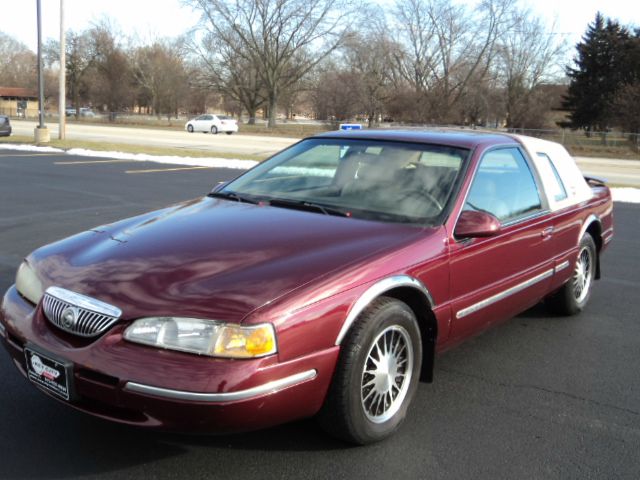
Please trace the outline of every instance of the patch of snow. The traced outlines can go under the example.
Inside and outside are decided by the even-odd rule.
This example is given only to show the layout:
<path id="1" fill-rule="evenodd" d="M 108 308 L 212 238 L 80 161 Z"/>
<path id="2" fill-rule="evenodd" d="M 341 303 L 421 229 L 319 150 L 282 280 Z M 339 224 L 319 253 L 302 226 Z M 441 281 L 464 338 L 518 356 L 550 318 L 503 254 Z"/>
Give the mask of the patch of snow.
<path id="1" fill-rule="evenodd" d="M 620 187 L 611 188 L 613 200 L 616 202 L 633 203 L 640 203 L 640 188 Z"/>
<path id="2" fill-rule="evenodd" d="M 246 170 L 256 165 L 257 161 L 208 157 L 197 158 L 195 157 L 163 156 L 144 154 L 139 154 L 109 151 L 95 151 L 77 148 L 67 150 L 66 154 L 87 157 L 104 157 L 112 159 L 116 159 L 136 161 L 145 161 L 166 164 L 192 166 L 200 166 Z"/>
<path id="3" fill-rule="evenodd" d="M 64 153 L 64 150 L 52 147 L 46 147 L 30 145 L 15 144 L 5 143 L 0 143 L 0 149 L 14 150 L 21 151 L 35 152 L 44 153 Z"/>

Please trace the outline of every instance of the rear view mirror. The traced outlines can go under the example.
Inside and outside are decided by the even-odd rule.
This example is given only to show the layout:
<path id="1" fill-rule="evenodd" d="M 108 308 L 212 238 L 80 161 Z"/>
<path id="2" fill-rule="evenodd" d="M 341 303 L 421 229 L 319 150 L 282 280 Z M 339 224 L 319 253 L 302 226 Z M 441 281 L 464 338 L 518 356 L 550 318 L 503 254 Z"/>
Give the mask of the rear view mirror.
<path id="1" fill-rule="evenodd" d="M 499 233 L 501 229 L 500 221 L 494 216 L 484 211 L 466 210 L 461 212 L 454 230 L 454 235 L 459 238 L 489 237 Z"/>

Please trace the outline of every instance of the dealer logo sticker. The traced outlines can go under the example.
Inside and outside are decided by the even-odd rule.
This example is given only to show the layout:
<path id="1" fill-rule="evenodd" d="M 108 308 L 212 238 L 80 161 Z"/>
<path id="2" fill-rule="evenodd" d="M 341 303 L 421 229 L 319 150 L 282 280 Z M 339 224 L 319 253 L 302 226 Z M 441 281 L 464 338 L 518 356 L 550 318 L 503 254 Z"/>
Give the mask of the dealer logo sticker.
<path id="1" fill-rule="evenodd" d="M 38 355 L 31 355 L 31 364 L 36 374 L 37 374 L 50 380 L 54 380 L 59 377 L 60 373 L 59 371 L 53 368 L 46 366 Z"/>

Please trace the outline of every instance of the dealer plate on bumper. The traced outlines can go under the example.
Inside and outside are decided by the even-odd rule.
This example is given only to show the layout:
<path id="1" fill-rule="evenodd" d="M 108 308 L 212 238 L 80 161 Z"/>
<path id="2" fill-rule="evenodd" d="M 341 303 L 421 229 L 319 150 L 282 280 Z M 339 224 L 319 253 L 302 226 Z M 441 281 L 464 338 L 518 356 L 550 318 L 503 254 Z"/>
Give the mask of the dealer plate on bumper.
<path id="1" fill-rule="evenodd" d="M 49 392 L 68 401 L 71 395 L 72 364 L 56 360 L 47 355 L 29 348 L 24 348 L 28 377 L 32 382 Z"/>

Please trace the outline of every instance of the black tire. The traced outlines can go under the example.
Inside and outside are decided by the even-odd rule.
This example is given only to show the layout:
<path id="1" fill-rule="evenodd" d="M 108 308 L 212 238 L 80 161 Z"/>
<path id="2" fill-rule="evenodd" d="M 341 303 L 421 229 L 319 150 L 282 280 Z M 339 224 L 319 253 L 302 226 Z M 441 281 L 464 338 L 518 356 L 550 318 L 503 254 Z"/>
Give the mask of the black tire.
<path id="1" fill-rule="evenodd" d="M 321 427 L 332 435 L 352 443 L 363 445 L 379 441 L 393 434 L 401 425 L 406 415 L 408 407 L 416 391 L 419 380 L 422 360 L 422 348 L 419 328 L 414 313 L 404 302 L 388 297 L 380 297 L 373 302 L 358 318 L 343 340 L 338 362 L 327 397 L 318 417 Z M 388 359 L 381 371 L 375 360 L 376 355 L 378 360 L 382 357 Z M 387 341 L 390 346 L 398 347 L 387 350 Z M 384 356 L 380 349 L 384 349 L 388 355 Z M 397 392 L 393 398 L 394 387 Z M 367 373 L 375 369 L 375 373 Z"/>
<path id="2" fill-rule="evenodd" d="M 189 133 L 193 133 L 194 132 L 194 128 L 193 125 L 188 125 L 187 128 L 187 130 Z"/>
<path id="3" fill-rule="evenodd" d="M 595 243 L 592 237 L 589 233 L 585 233 L 579 244 L 578 254 L 573 269 L 573 274 L 569 280 L 558 290 L 546 299 L 546 304 L 551 311 L 558 314 L 567 316 L 576 314 L 582 311 L 587 304 L 591 295 L 592 289 L 595 279 L 597 263 L 597 251 Z M 584 266 L 588 261 L 588 267 Z"/>
<path id="4" fill-rule="evenodd" d="M 212 134 L 217 134 L 218 132 L 218 130 L 216 126 L 214 126 L 216 125 L 212 126 L 210 130 Z"/>

